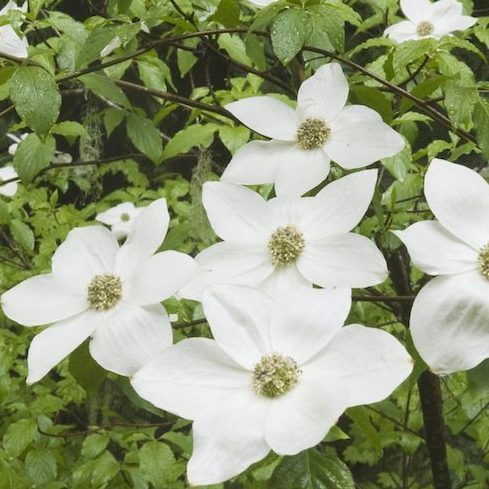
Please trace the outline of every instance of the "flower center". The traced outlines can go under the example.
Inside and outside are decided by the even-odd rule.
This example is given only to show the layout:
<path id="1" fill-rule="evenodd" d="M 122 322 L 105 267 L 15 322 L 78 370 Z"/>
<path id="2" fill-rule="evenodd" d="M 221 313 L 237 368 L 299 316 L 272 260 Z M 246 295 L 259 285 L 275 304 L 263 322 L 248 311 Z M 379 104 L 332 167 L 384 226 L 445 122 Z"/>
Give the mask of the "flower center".
<path id="1" fill-rule="evenodd" d="M 488 243 L 480 249 L 479 254 L 478 260 L 479 264 L 479 270 L 482 275 L 487 279 L 489 280 L 489 243 Z"/>
<path id="2" fill-rule="evenodd" d="M 279 397 L 290 391 L 298 382 L 301 371 L 296 362 L 291 358 L 280 354 L 274 353 L 262 357 L 259 363 L 256 364 L 253 371 L 253 386 L 257 394 L 264 397 L 271 398 Z"/>
<path id="3" fill-rule="evenodd" d="M 434 31 L 434 26 L 431 22 L 427 21 L 423 21 L 419 23 L 417 27 L 416 32 L 420 37 L 431 35 Z"/>
<path id="4" fill-rule="evenodd" d="M 331 132 L 331 130 L 323 119 L 317 118 L 309 118 L 302 122 L 299 126 L 296 137 L 297 137 L 297 144 L 300 149 L 307 150 L 313 150 L 322 147 L 329 137 Z"/>
<path id="5" fill-rule="evenodd" d="M 122 283 L 120 278 L 111 274 L 101 274 L 103 275 L 98 275 L 93 278 L 88 285 L 87 298 L 90 308 L 91 308 L 97 311 L 105 311 L 111 309 L 120 299 L 122 295 Z"/>
<path id="6" fill-rule="evenodd" d="M 275 230 L 275 231 L 271 236 L 268 243 L 268 248 L 272 257 L 272 262 L 274 266 L 285 265 L 295 262 L 297 260 L 304 248 L 305 242 L 302 233 L 293 225 L 286 225 Z"/>
<path id="7" fill-rule="evenodd" d="M 122 213 L 120 217 L 121 221 L 124 222 L 128 222 L 130 219 L 130 215 L 127 213 Z"/>

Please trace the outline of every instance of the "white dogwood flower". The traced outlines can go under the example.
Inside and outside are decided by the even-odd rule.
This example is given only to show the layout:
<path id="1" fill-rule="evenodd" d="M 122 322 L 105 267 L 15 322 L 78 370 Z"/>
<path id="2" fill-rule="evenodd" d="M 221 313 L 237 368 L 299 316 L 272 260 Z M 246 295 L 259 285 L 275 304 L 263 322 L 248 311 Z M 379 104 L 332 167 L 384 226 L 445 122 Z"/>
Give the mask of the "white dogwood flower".
<path id="1" fill-rule="evenodd" d="M 421 289 L 413 304 L 410 328 L 415 346 L 432 371 L 441 375 L 471 369 L 489 356 L 489 185 L 478 173 L 465 167 L 435 158 L 431 164 L 426 175 L 424 189 L 427 202 L 437 220 L 417 222 L 403 231 L 397 231 L 396 235 L 404 242 L 415 265 L 427 274 L 436 276 Z"/>
<path id="2" fill-rule="evenodd" d="M 160 302 L 170 297 L 187 281 L 199 273 L 199 267 L 191 257 L 175 251 L 166 251 L 154 254 L 161 244 L 168 229 L 169 216 L 165 200 L 159 199 L 147 207 L 138 218 L 131 235 L 121 248 L 112 232 L 101 226 L 92 226 L 73 229 L 52 258 L 52 272 L 32 277 L 22 282 L 2 295 L 1 303 L 5 316 L 27 327 L 53 323 L 34 338 L 28 351 L 29 384 L 37 381 L 91 335 L 90 352 L 94 359 L 104 368 L 122 375 L 131 375 L 153 356 L 173 343 L 169 317 Z"/>
<path id="3" fill-rule="evenodd" d="M 477 19 L 470 16 L 463 15 L 463 6 L 461 2 L 454 0 L 440 0 L 433 3 L 429 0 L 400 0 L 400 6 L 402 11 L 408 20 L 402 21 L 389 27 L 385 30 L 385 34 L 396 42 L 401 43 L 405 41 L 427 38 L 432 38 L 439 39 L 456 31 L 462 31 L 472 26 L 476 23 Z"/>
<path id="4" fill-rule="evenodd" d="M 127 237 L 131 230 L 136 219 L 145 208 L 136 208 L 132 202 L 126 202 L 117 205 L 101 213 L 97 214 L 96 220 L 111 227 L 111 230 L 115 235 L 117 239 L 121 239 Z"/>
<path id="5" fill-rule="evenodd" d="M 11 197 L 15 195 L 17 191 L 18 187 L 18 182 L 12 182 L 4 184 L 2 182 L 9 180 L 13 178 L 18 178 L 18 174 L 12 166 L 8 165 L 7 166 L 0 168 L 0 194 L 6 196 Z"/>
<path id="6" fill-rule="evenodd" d="M 244 145 L 233 157 L 222 176 L 223 181 L 241 184 L 256 184 L 275 183 L 277 196 L 299 196 L 320 184 L 327 176 L 330 170 L 330 159 L 346 169 L 362 168 L 382 158 L 392 156 L 401 151 L 405 143 L 400 135 L 383 122 L 379 114 L 370 108 L 358 105 L 346 106 L 349 90 L 348 82 L 339 64 L 332 63 L 321 66 L 313 76 L 303 82 L 299 90 L 296 109 L 270 96 L 249 97 L 229 104 L 225 107 L 240 121 L 256 132 L 273 139 L 270 141 L 253 141 Z"/>
<path id="7" fill-rule="evenodd" d="M 0 51 L 7 54 L 20 58 L 27 58 L 28 54 L 27 48 L 29 47 L 26 37 L 20 37 L 16 32 L 11 25 L 8 24 L 0 26 Z M 13 0 L 9 0 L 6 6 L 0 10 L 0 16 L 5 15 L 10 11 L 14 10 L 18 10 L 24 13 L 28 12 L 27 11 L 28 4 L 27 0 L 20 8 Z"/>
<path id="8" fill-rule="evenodd" d="M 362 287 L 370 286 L 383 282 L 388 274 L 384 258 L 373 242 L 363 236 L 349 232 L 357 225 L 367 210 L 375 189 L 377 170 L 367 170 L 351 174 L 329 184 L 314 197 L 276 198 L 266 202 L 260 195 L 245 187 L 223 182 L 206 182 L 203 188 L 203 204 L 212 227 L 218 236 L 223 240 L 202 251 L 196 258 L 201 265 L 211 272 L 198 278 L 182 289 L 182 296 L 199 300 L 203 290 L 209 283 L 224 283 L 241 284 L 259 287 L 275 296 L 290 288 L 303 285 Z"/>
<path id="9" fill-rule="evenodd" d="M 211 287 L 204 296 L 203 305 L 214 339 L 196 338 L 186 339 L 164 351 L 132 377 L 132 385 L 140 396 L 160 408 L 193 421 L 193 453 L 186 472 L 191 485 L 204 485 L 217 483 L 230 479 L 267 455 L 270 450 L 282 455 L 292 455 L 318 444 L 347 407 L 382 401 L 411 373 L 412 360 L 400 342 L 386 332 L 356 324 L 342 327 L 349 313 L 351 302 L 348 289 L 322 290 L 303 287 L 290 292 L 276 302 L 254 288 L 221 285 Z"/>

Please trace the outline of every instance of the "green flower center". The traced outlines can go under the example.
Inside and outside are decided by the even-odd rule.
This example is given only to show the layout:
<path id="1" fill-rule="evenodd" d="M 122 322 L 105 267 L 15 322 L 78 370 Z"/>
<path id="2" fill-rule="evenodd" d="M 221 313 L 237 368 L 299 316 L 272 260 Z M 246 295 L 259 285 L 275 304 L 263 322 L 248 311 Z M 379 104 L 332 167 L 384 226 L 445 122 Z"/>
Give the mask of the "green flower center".
<path id="1" fill-rule="evenodd" d="M 427 21 L 423 21 L 419 23 L 417 27 L 416 32 L 420 37 L 427 36 L 433 34 L 434 30 L 435 30 L 434 26 L 431 22 Z"/>
<path id="2" fill-rule="evenodd" d="M 297 144 L 300 149 L 307 150 L 312 150 L 317 149 L 323 146 L 329 138 L 331 131 L 330 129 L 324 120 L 319 118 L 309 118 L 302 122 L 299 126 L 296 137 L 297 139 Z"/>
<path id="3" fill-rule="evenodd" d="M 295 262 L 297 260 L 304 248 L 305 242 L 302 234 L 294 225 L 288 225 L 283 227 L 279 227 L 271 236 L 268 243 L 268 248 L 272 258 L 272 262 L 274 266 L 285 265 Z"/>
<path id="4" fill-rule="evenodd" d="M 479 264 L 479 270 L 482 275 L 487 279 L 489 280 L 489 243 L 480 249 L 479 254 L 478 260 Z"/>
<path id="5" fill-rule="evenodd" d="M 124 222 L 128 222 L 130 219 L 130 215 L 127 213 L 122 213 L 120 217 L 121 221 Z"/>
<path id="6" fill-rule="evenodd" d="M 115 306 L 122 296 L 122 283 L 120 278 L 111 274 L 101 274 L 103 275 L 98 275 L 93 278 L 88 285 L 87 298 L 90 308 L 99 311 L 105 311 L 110 309 Z"/>
<path id="7" fill-rule="evenodd" d="M 297 364 L 292 358 L 280 354 L 274 353 L 272 354 L 263 356 L 258 364 L 254 367 L 253 374 L 253 387 L 258 395 L 269 398 L 274 398 L 282 396 L 291 390 L 298 382 L 301 372 Z"/>

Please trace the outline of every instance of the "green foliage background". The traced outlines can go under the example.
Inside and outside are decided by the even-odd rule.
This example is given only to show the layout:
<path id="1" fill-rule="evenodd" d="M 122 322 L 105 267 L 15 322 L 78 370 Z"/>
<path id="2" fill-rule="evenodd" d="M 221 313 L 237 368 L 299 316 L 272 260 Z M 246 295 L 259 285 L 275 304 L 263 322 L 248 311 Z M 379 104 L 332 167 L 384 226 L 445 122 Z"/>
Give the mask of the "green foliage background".
<path id="1" fill-rule="evenodd" d="M 383 296 L 416 293 L 426 278 L 408 263 L 399 241 L 390 231 L 431 216 L 421 193 L 428 161 L 436 156 L 463 163 L 486 174 L 489 151 L 488 51 L 489 45 L 489 10 L 486 0 L 462 0 L 467 13 L 480 17 L 478 24 L 460 36 L 395 44 L 381 35 L 386 26 L 399 20 L 397 0 L 339 0 L 279 1 L 257 12 L 248 3 L 231 0 L 63 0 L 30 0 L 25 30 L 31 46 L 28 62 L 6 57 L 0 63 L 0 126 L 2 165 L 10 161 L 6 132 L 31 132 L 12 159 L 22 182 L 15 197 L 0 199 L 0 288 L 2 292 L 28 277 L 49 270 L 51 256 L 71 228 L 93 223 L 97 213 L 125 200 L 142 206 L 161 196 L 166 197 L 173 220 L 165 246 L 194 254 L 215 241 L 201 204 L 201 186 L 208 179 L 217 179 L 234 152 L 254 135 L 229 117 L 222 105 L 246 96 L 270 93 L 292 104 L 300 82 L 318 66 L 333 59 L 340 59 L 351 83 L 350 101 L 370 106 L 406 138 L 406 148 L 400 155 L 381 161 L 380 187 L 359 232 L 374 238 L 390 264 L 391 280 L 369 292 Z M 123 488 L 180 489 L 186 487 L 185 467 L 192 450 L 191 424 L 154 408 L 136 396 L 127 380 L 104 371 L 90 358 L 85 344 L 36 385 L 26 386 L 26 350 L 37 329 L 18 326 L 2 316 L 0 332 L 0 489 Z M 387 400 L 372 406 L 349 409 L 319 448 L 286 459 L 273 455 L 230 482 L 212 487 L 231 489 L 433 488 L 416 380 L 425 368 L 418 358 L 413 376 Z M 487 489 L 489 483 L 489 369 L 487 362 L 472 371 L 441 379 L 448 444 L 448 461 L 455 488 Z M 356 300 L 349 319 L 393 332 L 416 357 L 405 325 L 402 306 L 397 302 Z M 175 342 L 184 337 L 210 335 L 197 303 L 171 301 L 166 306 L 180 317 L 175 325 Z M 55 150 L 73 154 L 74 164 L 53 164 Z M 102 60 L 100 51 L 117 35 L 122 45 Z M 405 272 L 411 277 L 412 291 L 402 290 L 398 277 Z M 336 166 L 328 179 L 339 178 L 345 172 Z M 266 197 L 272 189 L 264 185 L 259 189 Z M 15 20 L 15 12 L 1 23 Z"/>

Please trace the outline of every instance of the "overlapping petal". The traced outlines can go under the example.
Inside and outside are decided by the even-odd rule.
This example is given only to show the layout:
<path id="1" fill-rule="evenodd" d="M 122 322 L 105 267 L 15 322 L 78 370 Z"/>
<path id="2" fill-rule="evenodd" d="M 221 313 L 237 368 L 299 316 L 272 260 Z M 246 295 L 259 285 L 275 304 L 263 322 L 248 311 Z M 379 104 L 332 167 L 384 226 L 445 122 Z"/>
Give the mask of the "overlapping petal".
<path id="1" fill-rule="evenodd" d="M 231 396 L 209 409 L 196 419 L 193 425 L 193 438 L 194 446 L 193 453 L 187 468 L 187 477 L 191 485 L 205 485 L 223 482 L 237 475 L 254 463 L 264 458 L 270 450 L 264 436 L 264 428 L 268 412 L 269 401 L 257 398 L 250 389 Z"/>
<path id="2" fill-rule="evenodd" d="M 326 347 L 326 348 L 308 363 L 309 367 L 319 374 L 326 372 L 331 376 L 340 380 L 346 387 L 348 391 L 348 406 L 353 406 L 378 402 L 389 396 L 409 375 L 413 368 L 413 361 L 401 343 L 392 335 L 384 331 L 355 324 L 344 327 Z"/>
<path id="3" fill-rule="evenodd" d="M 243 369 L 222 351 L 214 340 L 203 338 L 190 338 L 182 341 L 158 354 L 131 378 L 131 383 L 138 394 L 142 397 L 158 407 L 187 419 L 195 419 L 206 410 L 216 405 L 233 393 L 250 388 L 250 373 Z"/>
<path id="4" fill-rule="evenodd" d="M 203 272 L 196 261 L 186 254 L 175 251 L 165 251 L 149 257 L 127 278 L 124 287 L 124 299 L 132 303 L 142 305 L 155 304 L 167 299 L 173 295 L 183 286 L 198 275 Z"/>
<path id="5" fill-rule="evenodd" d="M 349 288 L 339 288 L 330 290 L 301 287 L 290 291 L 275 301 L 272 311 L 270 327 L 270 337 L 271 349 L 291 357 L 299 364 L 304 363 L 320 350 L 324 348 L 341 329 L 349 313 L 351 305 L 351 292 Z"/>
<path id="6" fill-rule="evenodd" d="M 413 224 L 403 231 L 395 231 L 394 233 L 403 241 L 407 248 L 414 264 L 423 271 L 431 275 L 450 274 L 458 273 L 476 269 L 478 266 L 478 254 L 476 250 L 454 236 L 443 228 L 439 222 L 435 221 L 422 221 Z"/>
<path id="7" fill-rule="evenodd" d="M 363 236 L 351 233 L 326 237 L 308 243 L 297 262 L 297 266 L 302 275 L 313 283 L 324 287 L 335 286 L 346 286 L 354 288 L 361 288 L 381 283 L 387 278 L 388 272 L 384 257 L 372 241 Z"/>
<path id="8" fill-rule="evenodd" d="M 164 307 L 157 305 L 142 307 L 125 303 L 121 303 L 113 309 L 103 314 L 98 313 L 101 318 L 90 343 L 90 352 L 92 356 L 102 367 L 118 374 L 128 376 L 133 374 L 159 353 L 172 344 L 172 334 L 170 321 Z"/>
<path id="9" fill-rule="evenodd" d="M 442 226 L 462 241 L 477 249 L 489 243 L 489 185 L 479 174 L 461 165 L 438 159 L 434 159 L 430 165 L 426 174 L 424 189 L 425 195 L 430 208 Z"/>
<path id="10" fill-rule="evenodd" d="M 432 5 L 429 0 L 400 0 L 400 6 L 402 11 L 406 17 L 414 22 L 419 22 L 425 20 L 427 16 L 431 11 Z"/>
<path id="11" fill-rule="evenodd" d="M 444 375 L 473 368 L 489 356 L 489 329 L 488 325 L 489 309 L 489 281 L 478 272 L 473 271 L 450 276 L 441 276 L 433 279 L 418 293 L 411 312 L 410 327 L 414 343 L 418 351 L 433 372 Z"/>
<path id="12" fill-rule="evenodd" d="M 318 68 L 314 75 L 305 80 L 300 86 L 297 99 L 297 110 L 299 117 L 303 120 L 309 118 L 320 118 L 328 122 L 332 120 L 338 115 L 345 105 L 348 97 L 349 89 L 348 82 L 339 63 L 328 63 Z"/>
<path id="13" fill-rule="evenodd" d="M 270 342 L 270 333 L 269 329 L 273 302 L 267 295 L 260 291 L 250 287 L 218 285 L 209 288 L 205 293 L 202 304 L 214 338 L 223 351 L 245 368 L 251 370 L 264 354 L 271 351 Z"/>
<path id="14" fill-rule="evenodd" d="M 296 113 L 293 108 L 275 98 L 268 96 L 260 96 L 258 97 L 251 97 L 239 100 L 226 105 L 225 108 L 235 116 L 242 123 L 254 131 L 264 136 L 284 141 L 294 141 L 295 139 L 298 125 Z"/>

